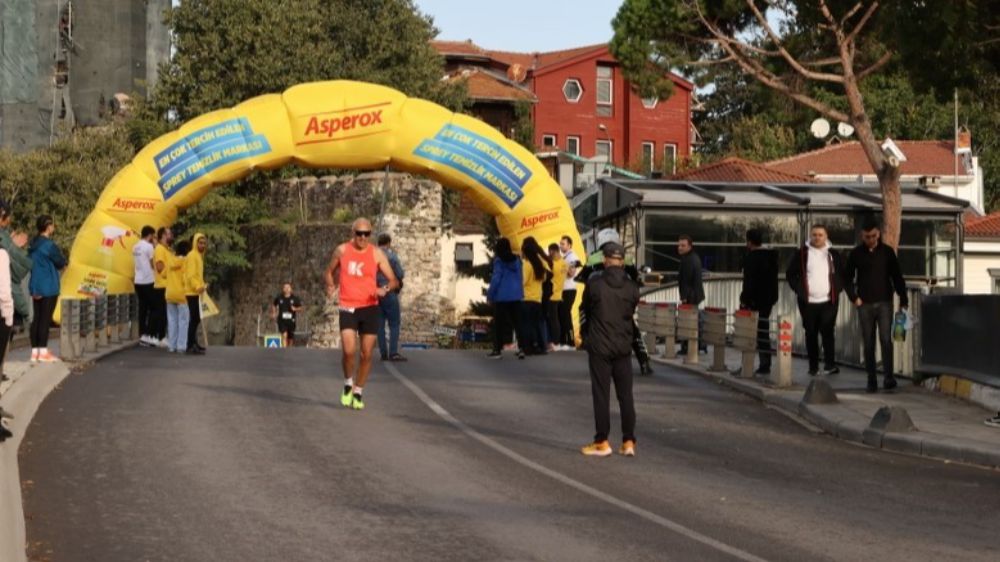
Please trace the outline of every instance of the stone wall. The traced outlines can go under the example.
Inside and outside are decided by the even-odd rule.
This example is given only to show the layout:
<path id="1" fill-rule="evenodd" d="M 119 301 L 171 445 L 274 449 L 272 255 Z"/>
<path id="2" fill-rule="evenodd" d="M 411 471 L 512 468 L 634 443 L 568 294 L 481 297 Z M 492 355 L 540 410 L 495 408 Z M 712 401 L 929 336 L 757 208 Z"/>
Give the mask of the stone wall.
<path id="1" fill-rule="evenodd" d="M 311 347 L 339 347 L 339 330 L 337 309 L 326 302 L 323 274 L 336 245 L 349 240 L 351 222 L 361 215 L 371 220 L 376 230 L 386 177 L 384 171 L 357 175 L 313 177 L 282 181 L 268 194 L 268 202 L 273 211 L 274 223 L 244 228 L 252 269 L 237 277 L 232 287 L 234 336 L 235 345 L 255 345 L 259 312 L 263 333 L 275 332 L 266 310 L 285 280 L 291 281 L 306 308 L 300 315 L 299 328 L 309 327 L 312 332 Z M 440 318 L 453 316 L 450 303 L 441 297 L 441 186 L 435 182 L 393 172 L 389 176 L 382 230 L 393 235 L 393 245 L 407 273 L 401 297 L 404 316 L 400 342 L 429 343 L 435 341 L 433 330 Z"/>

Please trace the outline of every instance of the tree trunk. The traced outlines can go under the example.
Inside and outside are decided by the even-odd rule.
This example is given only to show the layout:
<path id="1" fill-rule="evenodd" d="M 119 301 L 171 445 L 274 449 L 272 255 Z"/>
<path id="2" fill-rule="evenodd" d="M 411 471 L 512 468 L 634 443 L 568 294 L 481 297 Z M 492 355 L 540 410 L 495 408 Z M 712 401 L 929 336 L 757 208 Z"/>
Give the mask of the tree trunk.
<path id="1" fill-rule="evenodd" d="M 897 249 L 900 235 L 902 211 L 900 180 L 901 172 L 899 168 L 891 166 L 873 132 L 865 110 L 861 94 L 852 72 L 848 70 L 845 82 L 845 92 L 851 111 L 851 120 L 863 150 L 880 184 L 883 203 L 883 211 L 882 242 Z"/>

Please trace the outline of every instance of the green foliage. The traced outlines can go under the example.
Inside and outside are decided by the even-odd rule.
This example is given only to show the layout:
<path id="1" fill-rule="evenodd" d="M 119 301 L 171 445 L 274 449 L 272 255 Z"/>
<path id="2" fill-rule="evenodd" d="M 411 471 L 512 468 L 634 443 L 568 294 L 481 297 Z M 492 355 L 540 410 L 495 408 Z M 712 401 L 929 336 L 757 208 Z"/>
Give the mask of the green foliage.
<path id="1" fill-rule="evenodd" d="M 14 227 L 35 235 L 35 219 L 42 214 L 52 215 L 58 227 L 53 239 L 66 253 L 71 246 L 77 231 L 91 211 L 105 185 L 121 167 L 127 164 L 134 154 L 128 139 L 126 127 L 119 122 L 102 127 L 81 130 L 60 138 L 51 147 L 18 154 L 0 150 L 0 197 L 11 202 L 14 213 Z"/>
<path id="2" fill-rule="evenodd" d="M 436 33 L 429 18 L 419 13 L 411 0 L 299 0 L 284 2 L 269 0 L 187 0 L 169 11 L 168 21 L 175 38 L 176 54 L 163 71 L 150 108 L 160 116 L 172 111 L 178 120 L 186 120 L 211 110 L 232 106 L 257 95 L 280 92 L 298 83 L 323 80 L 350 79 L 388 85 L 409 95 L 426 98 L 456 110 L 461 108 L 465 100 L 464 85 L 441 82 L 443 62 L 429 43 Z"/>
<path id="3" fill-rule="evenodd" d="M 515 103 L 514 108 L 515 114 L 514 135 L 513 140 L 532 153 L 536 152 L 536 147 L 534 142 L 535 134 L 534 124 L 531 115 L 532 103 L 525 101 L 520 101 Z"/>

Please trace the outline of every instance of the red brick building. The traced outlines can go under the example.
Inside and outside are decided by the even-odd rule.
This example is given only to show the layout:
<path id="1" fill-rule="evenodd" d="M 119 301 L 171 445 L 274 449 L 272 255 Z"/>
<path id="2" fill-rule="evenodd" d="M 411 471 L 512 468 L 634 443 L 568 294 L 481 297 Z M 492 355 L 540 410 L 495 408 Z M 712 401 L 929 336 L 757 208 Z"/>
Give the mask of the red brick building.
<path id="1" fill-rule="evenodd" d="M 587 158 L 608 155 L 612 164 L 649 173 L 657 169 L 672 175 L 676 162 L 691 155 L 691 109 L 693 84 L 675 75 L 669 75 L 675 86 L 674 93 L 668 100 L 642 99 L 623 76 L 621 68 L 604 43 L 548 53 L 516 53 L 486 50 L 470 42 L 436 41 L 432 44 L 446 58 L 446 74 L 453 80 L 465 79 L 473 102 L 472 113 L 502 131 L 505 135 L 512 136 L 516 125 L 515 107 L 519 102 L 530 104 L 535 146 L 542 151 L 557 149 Z"/>

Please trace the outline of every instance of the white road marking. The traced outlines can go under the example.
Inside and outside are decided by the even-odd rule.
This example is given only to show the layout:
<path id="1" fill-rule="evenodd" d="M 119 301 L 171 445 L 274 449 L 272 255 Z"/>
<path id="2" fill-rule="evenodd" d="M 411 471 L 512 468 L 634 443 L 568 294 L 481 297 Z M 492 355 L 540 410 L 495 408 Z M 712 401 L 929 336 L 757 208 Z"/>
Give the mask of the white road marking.
<path id="1" fill-rule="evenodd" d="M 383 364 L 391 374 L 419 398 L 426 406 L 440 417 L 470 437 L 522 465 L 611 505 L 615 506 L 686 537 L 730 555 L 738 559 L 750 562 L 764 562 L 764 559 L 700 533 L 674 521 L 622 500 L 533 461 L 508 448 L 473 429 L 455 417 L 430 397 L 417 385 L 404 375 L 392 364 L 387 362 Z"/>

